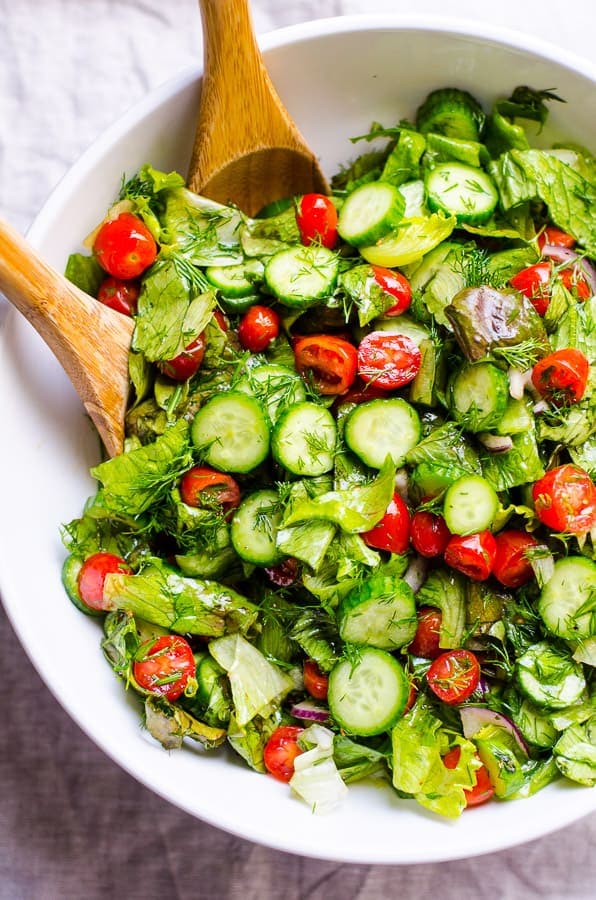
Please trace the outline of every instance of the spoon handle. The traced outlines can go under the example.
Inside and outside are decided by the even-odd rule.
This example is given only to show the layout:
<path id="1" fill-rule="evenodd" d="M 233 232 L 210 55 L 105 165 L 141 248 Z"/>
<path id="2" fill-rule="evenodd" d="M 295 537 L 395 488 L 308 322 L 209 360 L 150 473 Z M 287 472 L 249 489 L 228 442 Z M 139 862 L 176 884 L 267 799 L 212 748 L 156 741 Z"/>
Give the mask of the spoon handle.
<path id="1" fill-rule="evenodd" d="M 14 228 L 0 218 L 0 289 L 6 297 L 30 322 L 52 351 L 70 378 L 86 409 L 98 428 L 110 455 L 121 450 L 124 410 L 127 394 L 127 360 L 133 326 L 132 320 L 102 305 L 77 288 L 43 261 L 36 252 Z"/>

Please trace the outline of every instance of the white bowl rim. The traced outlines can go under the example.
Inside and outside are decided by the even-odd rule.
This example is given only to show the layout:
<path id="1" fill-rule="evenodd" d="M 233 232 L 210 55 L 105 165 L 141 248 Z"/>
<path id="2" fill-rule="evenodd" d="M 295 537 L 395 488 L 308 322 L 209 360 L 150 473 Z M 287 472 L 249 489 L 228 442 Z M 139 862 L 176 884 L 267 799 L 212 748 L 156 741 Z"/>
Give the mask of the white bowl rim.
<path id="1" fill-rule="evenodd" d="M 596 790 L 582 792 L 582 800 L 573 808 L 560 809 L 557 821 L 534 821 L 521 841 L 519 835 L 512 840 L 506 833 L 491 836 L 490 840 L 480 840 L 471 853 L 465 849 L 442 851 L 440 847 L 403 858 L 390 858 L 383 853 L 377 858 L 346 858 L 316 849 L 306 841 L 302 847 L 296 841 L 286 840 L 281 830 L 277 835 L 258 835 L 234 824 L 233 818 L 224 814 L 200 815 L 194 806 L 180 798 L 175 799 L 151 783 L 150 778 L 138 772 L 120 757 L 112 742 L 90 723 L 82 723 L 60 692 L 49 658 L 42 660 L 33 658 L 28 649 L 27 632 L 31 626 L 19 603 L 18 586 L 0 568 L 0 585 L 3 604 L 8 618 L 32 664 L 60 704 L 88 737 L 130 775 L 166 800 L 205 822 L 244 839 L 257 841 L 274 849 L 310 857 L 358 863 L 405 864 L 438 862 L 477 856 L 505 849 L 542 837 L 576 821 L 596 809 Z M 347 33 L 380 29 L 427 30 L 484 40 L 534 54 L 570 69 L 596 83 L 596 66 L 588 60 L 546 41 L 512 29 L 468 18 L 394 13 L 390 14 L 367 14 L 331 17 L 299 23 L 270 31 L 259 37 L 259 44 L 264 52 L 312 38 L 338 33 Z M 52 221 L 56 207 L 94 166 L 105 150 L 157 106 L 200 78 L 202 66 L 193 64 L 147 93 L 93 141 L 57 183 L 28 230 L 27 237 L 34 246 L 42 242 Z M 18 315 L 14 309 L 9 309 L 7 318 Z M 5 321 L 0 328 L 0 339 L 6 330 Z"/>

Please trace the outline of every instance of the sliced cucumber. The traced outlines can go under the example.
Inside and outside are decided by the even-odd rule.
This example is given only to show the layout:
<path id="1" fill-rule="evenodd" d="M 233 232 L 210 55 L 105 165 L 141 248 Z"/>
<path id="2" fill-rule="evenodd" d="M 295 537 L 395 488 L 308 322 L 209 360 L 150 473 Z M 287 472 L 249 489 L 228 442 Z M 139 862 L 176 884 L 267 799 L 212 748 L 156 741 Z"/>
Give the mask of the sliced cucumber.
<path id="1" fill-rule="evenodd" d="M 77 609 L 90 616 L 101 616 L 105 615 L 105 611 L 95 609 L 84 603 L 80 596 L 78 585 L 78 578 L 83 562 L 80 557 L 71 554 L 64 561 L 61 574 L 62 584 L 70 600 L 77 608 Z"/>
<path id="2" fill-rule="evenodd" d="M 456 88 L 441 88 L 431 92 L 416 112 L 416 123 L 419 131 L 425 134 L 431 132 L 462 140 L 478 141 L 486 121 L 486 115 L 478 102 L 469 92 Z"/>
<path id="3" fill-rule="evenodd" d="M 499 499 L 495 490 L 485 479 L 477 475 L 466 475 L 456 480 L 448 489 L 445 495 L 443 509 L 443 515 L 447 526 L 452 533 L 460 535 L 470 535 L 490 528 L 496 516 L 499 506 Z"/>
<path id="4" fill-rule="evenodd" d="M 410 338 L 419 346 L 422 342 L 430 337 L 430 330 L 415 320 L 410 316 L 403 314 L 398 316 L 379 317 L 375 319 L 372 327 L 374 331 L 380 331 L 393 334 L 403 334 Z"/>
<path id="5" fill-rule="evenodd" d="M 241 560 L 261 566 L 277 565 L 283 557 L 276 544 L 278 528 L 281 520 L 281 513 L 278 494 L 273 490 L 266 489 L 254 492 L 245 498 L 235 512 L 231 524 L 230 535 L 233 546 Z"/>
<path id="6" fill-rule="evenodd" d="M 191 438 L 196 448 L 202 455 L 206 463 L 221 471 L 239 473 L 250 472 L 266 459 L 269 451 L 270 433 L 268 418 L 261 404 L 257 399 L 239 391 L 231 391 L 211 398 L 196 414 L 191 427 Z"/>
<path id="7" fill-rule="evenodd" d="M 236 299 L 245 298 L 255 294 L 255 285 L 263 281 L 264 266 L 261 261 L 256 259 L 251 259 L 242 264 L 226 267 L 212 266 L 205 268 L 205 275 L 210 283 L 219 290 L 225 298 Z"/>
<path id="8" fill-rule="evenodd" d="M 316 476 L 331 471 L 334 465 L 334 457 L 337 440 L 337 428 L 333 417 L 329 410 L 313 402 L 306 401 L 294 405 L 281 414 L 274 428 L 271 448 L 274 459 L 289 472 L 298 475 Z"/>
<path id="9" fill-rule="evenodd" d="M 303 380 L 297 372 L 289 367 L 277 364 L 266 364 L 251 368 L 247 373 L 235 386 L 235 390 L 255 396 L 267 410 L 271 421 L 275 422 L 280 412 L 294 404 L 304 401 L 306 397 L 306 392 Z"/>
<path id="10" fill-rule="evenodd" d="M 470 224 L 480 224 L 488 220 L 492 215 L 499 199 L 497 189 L 491 178 L 481 169 L 461 163 L 450 162 L 440 164 L 433 168 L 428 175 L 425 182 L 427 202 L 431 210 L 442 212 L 447 215 L 455 215 L 458 221 Z"/>
<path id="11" fill-rule="evenodd" d="M 413 641 L 417 626 L 416 607 L 414 593 L 408 584 L 397 576 L 374 575 L 359 584 L 344 597 L 338 611 L 338 622 L 340 635 L 344 641 L 360 644 L 365 644 L 382 649 L 390 650 L 399 648 Z"/>
<path id="12" fill-rule="evenodd" d="M 447 217 L 437 212 L 430 215 L 424 215 L 414 216 L 402 222 L 399 228 L 393 233 L 371 245 L 359 247 L 360 254 L 368 262 L 374 265 L 393 267 L 401 267 L 416 262 L 450 236 L 456 224 L 456 217 Z"/>
<path id="13" fill-rule="evenodd" d="M 488 362 L 478 363 L 466 363 L 458 370 L 450 381 L 448 389 L 448 396 L 453 418 L 467 430 L 473 432 L 488 431 L 498 424 L 506 410 L 509 394 L 509 382 L 505 372 Z"/>
<path id="14" fill-rule="evenodd" d="M 293 246 L 274 254 L 267 263 L 265 269 L 265 279 L 267 286 L 283 305 L 293 308 L 306 309 L 333 293 L 337 279 L 339 266 L 337 256 L 331 250 L 319 245 L 313 244 L 307 247 Z"/>
<path id="15" fill-rule="evenodd" d="M 345 421 L 344 438 L 351 450 L 367 465 L 377 469 L 381 468 L 387 456 L 392 458 L 396 466 L 402 465 L 406 455 L 418 442 L 421 436 L 421 424 L 417 411 L 406 401 L 400 398 L 389 398 L 367 401 L 358 405 L 350 412 Z"/>
<path id="16" fill-rule="evenodd" d="M 559 733 L 552 723 L 549 717 L 537 709 L 527 700 L 523 700 L 519 706 L 513 713 L 513 720 L 527 742 L 535 746 L 543 748 L 551 748 L 556 741 Z"/>
<path id="17" fill-rule="evenodd" d="M 532 402 L 527 398 L 517 399 L 509 397 L 504 414 L 494 429 L 498 435 L 508 435 L 524 433 L 534 429 L 535 421 L 532 409 Z"/>
<path id="18" fill-rule="evenodd" d="M 538 605 L 539 612 L 548 630 L 559 637 L 569 640 L 580 640 L 596 636 L 596 562 L 584 556 L 570 556 L 558 560 L 555 564 L 553 573 L 543 588 Z"/>
<path id="19" fill-rule="evenodd" d="M 347 732 L 354 735 L 367 736 L 377 735 L 390 730 L 403 713 L 409 696 L 410 686 L 408 679 L 400 663 L 386 651 L 366 646 L 360 651 L 357 661 L 342 659 L 333 668 L 329 677 L 328 700 L 330 712 L 336 723 Z"/>
<path id="20" fill-rule="evenodd" d="M 517 660 L 516 677 L 521 692 L 537 706 L 555 710 L 570 706 L 579 701 L 587 687 L 581 664 L 576 663 L 569 654 L 558 650 L 544 640 L 529 647 Z"/>
<path id="21" fill-rule="evenodd" d="M 338 232 L 346 242 L 355 246 L 370 245 L 390 234 L 402 220 L 405 208 L 405 197 L 397 187 L 387 182 L 377 181 L 361 185 L 347 196 L 340 210 L 338 222 Z"/>

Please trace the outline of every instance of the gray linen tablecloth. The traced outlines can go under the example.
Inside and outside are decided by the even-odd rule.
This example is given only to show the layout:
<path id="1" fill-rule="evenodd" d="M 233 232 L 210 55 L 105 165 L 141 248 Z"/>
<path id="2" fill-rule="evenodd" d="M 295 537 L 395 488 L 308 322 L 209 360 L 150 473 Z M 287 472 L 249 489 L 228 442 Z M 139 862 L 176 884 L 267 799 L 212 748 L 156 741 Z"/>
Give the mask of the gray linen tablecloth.
<path id="1" fill-rule="evenodd" d="M 476 859 L 427 866 L 375 867 L 336 864 L 294 857 L 237 839 L 194 819 L 149 792 L 99 751 L 69 718 L 42 683 L 0 611 L 0 676 L 2 712 L 0 734 L 0 900 L 94 900 L 98 898 L 259 898 L 369 900 L 394 896 L 426 898 L 567 898 L 590 900 L 596 896 L 595 814 L 555 834 L 521 847 Z M 99 132 L 150 89 L 195 61 L 200 53 L 200 26 L 195 0 L 0 0 L 0 214 L 25 231 L 54 184 Z M 353 0 L 253 0 L 253 13 L 259 31 L 321 16 L 388 11 L 445 12 L 507 24 L 557 42 L 588 57 L 594 56 L 595 18 L 590 0 L 578 0 L 564 8 L 551 0 L 502 1 L 493 6 L 477 0 L 452 0 L 447 11 L 444 0 L 417 0 L 413 4 Z M 55 648 L 68 665 L 67 646 Z"/>

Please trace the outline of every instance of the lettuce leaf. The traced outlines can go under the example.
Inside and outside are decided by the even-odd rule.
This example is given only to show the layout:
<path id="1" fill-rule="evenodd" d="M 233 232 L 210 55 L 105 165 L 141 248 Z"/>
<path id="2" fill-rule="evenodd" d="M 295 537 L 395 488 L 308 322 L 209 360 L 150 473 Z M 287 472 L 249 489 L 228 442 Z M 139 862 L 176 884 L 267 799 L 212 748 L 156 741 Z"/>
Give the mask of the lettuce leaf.
<path id="1" fill-rule="evenodd" d="M 265 745 L 275 730 L 283 724 L 283 714 L 280 709 L 275 709 L 271 715 L 267 717 L 257 715 L 241 726 L 232 715 L 228 725 L 228 741 L 232 747 L 250 767 L 263 774 L 267 772 L 263 759 L 263 753 Z"/>
<path id="2" fill-rule="evenodd" d="M 417 593 L 416 600 L 418 606 L 432 606 L 441 610 L 442 616 L 439 639 L 439 646 L 444 649 L 461 647 L 466 624 L 466 592 L 465 581 L 460 574 L 452 570 L 437 568 L 432 571 Z"/>
<path id="3" fill-rule="evenodd" d="M 195 266 L 224 266 L 238 264 L 244 260 L 240 242 L 240 236 L 245 220 L 244 216 L 238 209 L 226 206 L 193 193 L 185 188 L 181 187 L 173 190 L 164 191 L 165 206 L 161 218 L 163 231 L 162 246 L 165 244 Z"/>
<path id="4" fill-rule="evenodd" d="M 306 802 L 315 814 L 325 814 L 336 808 L 344 798 L 347 792 L 347 787 L 340 776 L 333 758 L 334 740 L 333 731 L 314 723 L 303 731 L 299 738 L 299 744 L 304 751 L 294 759 L 294 774 L 289 782 L 291 789 Z"/>
<path id="5" fill-rule="evenodd" d="M 180 748 L 184 738 L 189 738 L 198 742 L 206 749 L 211 749 L 221 745 L 225 741 L 226 735 L 225 729 L 210 726 L 201 722 L 180 707 L 170 703 L 162 697 L 148 696 L 145 701 L 145 725 L 150 734 L 168 750 Z"/>
<path id="6" fill-rule="evenodd" d="M 65 277 L 81 290 L 93 297 L 96 297 L 100 286 L 107 274 L 92 255 L 86 255 L 78 253 L 74 253 L 69 256 L 65 270 Z"/>
<path id="7" fill-rule="evenodd" d="M 505 491 L 513 487 L 536 481 L 544 475 L 545 470 L 539 452 L 535 434 L 532 429 L 524 433 L 511 435 L 513 447 L 504 453 L 487 454 L 482 460 L 483 475 L 497 492 Z"/>
<path id="8" fill-rule="evenodd" d="M 368 777 L 388 776 L 387 753 L 383 752 L 360 743 L 342 734 L 336 734 L 334 740 L 334 760 L 344 783 L 352 783 Z"/>

